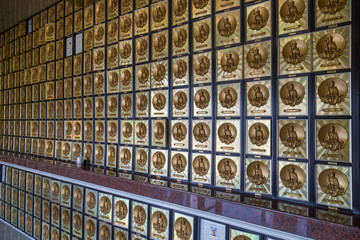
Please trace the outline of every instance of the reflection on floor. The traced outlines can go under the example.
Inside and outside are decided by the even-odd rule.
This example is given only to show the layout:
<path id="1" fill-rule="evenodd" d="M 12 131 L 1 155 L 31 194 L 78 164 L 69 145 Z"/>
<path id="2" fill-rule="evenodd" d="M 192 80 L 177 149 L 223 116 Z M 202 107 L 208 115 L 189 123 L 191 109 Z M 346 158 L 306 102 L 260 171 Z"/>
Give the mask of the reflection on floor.
<path id="1" fill-rule="evenodd" d="M 16 229 L 12 226 L 0 219 L 0 239 L 3 240 L 30 240 L 34 239 L 28 236 L 23 233 L 22 233 Z"/>

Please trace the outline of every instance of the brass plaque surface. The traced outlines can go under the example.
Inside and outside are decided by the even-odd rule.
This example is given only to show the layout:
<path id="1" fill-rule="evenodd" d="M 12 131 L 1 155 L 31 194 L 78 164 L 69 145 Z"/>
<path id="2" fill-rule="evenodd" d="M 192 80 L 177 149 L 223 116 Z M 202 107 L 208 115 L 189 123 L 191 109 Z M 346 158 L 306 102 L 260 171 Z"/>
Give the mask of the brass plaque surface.
<path id="1" fill-rule="evenodd" d="M 271 41 L 266 41 L 264 42 L 257 43 L 246 45 L 244 47 L 244 78 L 254 78 L 270 76 L 271 74 Z"/>
<path id="2" fill-rule="evenodd" d="M 319 27 L 331 25 L 336 25 L 340 23 L 351 21 L 351 1 L 346 0 L 342 0 L 334 2 L 327 1 L 323 0 L 316 0 L 316 27 Z"/>
<path id="3" fill-rule="evenodd" d="M 165 176 L 166 178 L 168 171 L 168 152 L 167 150 L 151 149 L 150 168 L 150 174 L 160 176 Z"/>
<path id="4" fill-rule="evenodd" d="M 283 34 L 287 34 L 308 29 L 308 0 L 297 0 L 293 1 L 285 0 L 279 0 L 278 9 L 278 26 L 279 24 L 278 31 L 279 35 Z"/>
<path id="5" fill-rule="evenodd" d="M 243 78 L 242 65 L 243 65 L 242 60 L 243 56 L 242 55 L 242 47 L 232 47 L 234 48 L 230 48 L 222 49 L 217 51 L 217 80 L 218 82 L 222 81 L 239 80 Z"/>
<path id="6" fill-rule="evenodd" d="M 255 81 L 253 82 L 247 82 L 246 84 L 247 96 L 246 101 L 247 99 L 247 115 L 250 116 L 270 116 L 271 114 L 271 81 Z"/>
<path id="7" fill-rule="evenodd" d="M 271 154 L 271 120 L 247 120 L 247 153 L 249 154 L 260 155 L 265 155 L 270 156 Z"/>
<path id="8" fill-rule="evenodd" d="M 239 188 L 240 184 L 240 159 L 239 157 L 217 156 L 216 157 L 216 168 L 215 185 L 220 187 L 231 188 Z"/>
<path id="9" fill-rule="evenodd" d="M 150 236 L 155 239 L 168 239 L 169 237 L 169 215 L 170 215 L 169 211 L 164 209 L 153 207 L 151 207 L 151 219 L 150 217 L 151 225 L 151 232 Z"/>
<path id="10" fill-rule="evenodd" d="M 216 125 L 216 151 L 221 152 L 229 152 L 240 153 L 240 120 L 217 120 Z"/>
<path id="11" fill-rule="evenodd" d="M 198 150 L 211 150 L 212 135 L 211 124 L 212 126 L 211 120 L 192 120 L 192 148 Z"/>
<path id="12" fill-rule="evenodd" d="M 297 158 L 307 158 L 307 120 L 279 120 L 278 125 L 279 132 L 278 133 L 278 157 Z"/>
<path id="13" fill-rule="evenodd" d="M 212 171 L 211 160 L 211 154 L 192 153 L 192 162 L 191 181 L 196 183 L 207 184 L 211 184 Z"/>
<path id="14" fill-rule="evenodd" d="M 212 46 L 211 35 L 211 18 L 209 18 L 196 22 L 194 22 L 193 27 L 193 52 L 195 52 L 211 48 Z"/>
<path id="15" fill-rule="evenodd" d="M 247 41 L 270 37 L 271 33 L 271 23 L 272 21 L 270 0 L 253 5 L 249 6 L 246 9 L 246 39 Z"/>
<path id="16" fill-rule="evenodd" d="M 131 227 L 132 231 L 145 235 L 147 235 L 148 215 L 148 205 L 140 203 L 133 201 L 132 204 L 132 216 Z"/>
<path id="17" fill-rule="evenodd" d="M 182 239 L 193 240 L 194 238 L 194 218 L 190 216 L 185 215 L 175 212 L 173 218 L 173 232 L 174 240 L 184 240 Z"/>
<path id="18" fill-rule="evenodd" d="M 189 83 L 189 57 L 185 56 L 186 57 L 176 58 L 172 59 L 172 71 L 173 73 L 172 78 L 172 82 L 173 86 L 181 86 L 188 85 Z"/>
<path id="19" fill-rule="evenodd" d="M 193 116 L 196 117 L 211 116 L 211 102 L 212 104 L 211 97 L 211 92 L 212 86 L 205 86 L 203 87 L 194 87 L 193 90 Z"/>

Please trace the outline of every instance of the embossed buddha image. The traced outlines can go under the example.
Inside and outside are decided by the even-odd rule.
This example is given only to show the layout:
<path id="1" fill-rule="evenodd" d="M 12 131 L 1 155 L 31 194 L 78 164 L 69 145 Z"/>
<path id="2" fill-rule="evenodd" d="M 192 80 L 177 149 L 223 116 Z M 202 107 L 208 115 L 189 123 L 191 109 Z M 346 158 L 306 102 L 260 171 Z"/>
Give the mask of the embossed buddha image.
<path id="1" fill-rule="evenodd" d="M 295 22 L 300 20 L 305 12 L 306 10 L 306 2 L 303 0 L 287 0 L 281 5 L 280 10 L 280 16 L 283 22 L 288 23 L 295 23 Z"/>
<path id="2" fill-rule="evenodd" d="M 207 54 L 203 55 L 198 55 L 200 56 L 194 55 L 194 60 L 193 64 L 194 70 L 194 83 L 199 83 L 206 82 L 210 81 L 211 78 L 210 73 L 211 64 L 210 55 Z"/>
<path id="3" fill-rule="evenodd" d="M 280 170 L 280 178 L 283 185 L 287 188 L 293 191 L 299 190 L 303 188 L 305 183 L 306 183 L 306 174 L 304 170 L 297 165 L 291 164 L 289 164 L 285 166 Z"/>
<path id="4" fill-rule="evenodd" d="M 114 210 L 115 214 L 114 214 L 119 220 L 123 220 L 127 217 L 128 213 L 128 208 L 125 202 L 124 202 L 120 200 L 116 202 L 114 206 Z"/>
<path id="5" fill-rule="evenodd" d="M 46 154 L 48 155 L 52 155 L 53 153 L 53 142 L 47 142 L 46 145 Z"/>
<path id="6" fill-rule="evenodd" d="M 101 239 L 104 240 L 110 240 L 111 234 L 111 232 L 109 228 L 105 225 L 101 226 L 99 234 Z"/>
<path id="7" fill-rule="evenodd" d="M 187 105 L 188 98 L 186 93 L 183 91 L 178 91 L 174 94 L 173 99 L 173 105 L 175 109 L 180 110 L 176 112 L 178 112 L 184 109 Z"/>
<path id="8" fill-rule="evenodd" d="M 118 32 L 118 26 L 117 21 L 113 21 L 109 23 L 108 24 L 108 35 L 110 39 L 110 40 L 107 41 L 110 43 L 111 43 L 117 40 Z"/>
<path id="9" fill-rule="evenodd" d="M 118 52 L 117 45 L 112 45 L 114 46 L 108 47 L 107 55 L 108 61 L 108 67 L 114 68 L 112 67 L 117 67 L 118 63 L 117 64 L 118 56 Z"/>
<path id="10" fill-rule="evenodd" d="M 348 148 L 349 134 L 346 128 L 341 125 L 337 123 L 328 123 L 320 128 L 318 131 L 318 139 L 321 146 L 326 149 L 332 152 L 340 151 L 346 148 Z M 345 156 L 339 156 L 341 158 L 340 159 Z M 329 157 L 335 157 L 330 155 Z"/>
<path id="11" fill-rule="evenodd" d="M 95 66 L 95 69 L 101 69 L 102 67 L 103 62 L 104 64 L 104 53 L 103 48 L 99 48 L 101 49 L 95 49 L 93 53 L 93 58 Z"/>
<path id="12" fill-rule="evenodd" d="M 155 211 L 152 215 L 151 219 L 151 223 L 153 228 L 156 232 L 160 234 L 165 232 L 167 228 L 168 224 L 168 221 L 166 216 L 163 212 L 159 211 Z"/>
<path id="13" fill-rule="evenodd" d="M 142 85 L 144 85 L 149 81 L 150 73 L 149 68 L 146 66 L 141 66 L 137 71 L 137 81 L 141 84 L 139 88 L 143 88 Z M 145 85 L 144 88 L 146 87 Z"/>
<path id="14" fill-rule="evenodd" d="M 156 64 L 152 70 L 152 76 L 155 81 L 155 85 L 159 86 L 157 87 L 164 85 L 162 82 L 165 78 L 166 73 L 166 69 L 164 65 L 165 64 Z"/>
<path id="15" fill-rule="evenodd" d="M 192 227 L 190 223 L 187 219 L 183 217 L 180 217 L 175 220 L 174 229 L 174 231 L 176 235 L 179 239 L 190 239 L 192 235 Z M 201 1 L 208 1 L 206 0 L 198 0 Z"/>
<path id="16" fill-rule="evenodd" d="M 265 73 L 267 71 L 263 68 L 265 67 L 268 60 L 269 55 L 267 48 L 266 48 L 261 45 L 256 45 L 247 51 L 246 60 L 247 65 L 250 69 L 249 70 L 249 74 L 245 69 L 246 73 L 246 77 L 255 77 Z"/>
<path id="17" fill-rule="evenodd" d="M 185 83 L 187 80 L 184 79 L 188 73 L 188 65 L 186 61 L 182 59 L 177 59 L 179 60 L 173 60 L 173 64 L 172 67 L 173 73 L 176 79 L 174 82 L 175 84 L 179 83 Z"/>
<path id="18" fill-rule="evenodd" d="M 71 191 L 68 185 L 63 185 L 61 189 L 61 195 L 62 201 L 68 201 L 70 199 L 70 195 Z"/>
<path id="19" fill-rule="evenodd" d="M 133 130 L 132 129 L 132 125 L 128 122 L 127 122 L 123 124 L 122 129 L 122 135 L 126 138 L 130 138 L 132 135 Z"/>
<path id="20" fill-rule="evenodd" d="M 120 29 L 120 39 L 125 39 L 123 38 L 131 37 L 132 23 L 132 16 L 130 13 L 129 15 L 121 16 L 120 19 L 120 25 L 119 23 Z"/>
<path id="21" fill-rule="evenodd" d="M 80 205 L 82 202 L 83 198 L 83 194 L 81 189 L 80 188 L 76 188 L 74 192 L 74 200 L 77 205 Z"/>
<path id="22" fill-rule="evenodd" d="M 204 143 L 208 141 L 210 136 L 210 127 L 205 123 L 200 122 L 195 125 L 193 129 L 193 135 L 196 141 L 200 143 Z"/>
<path id="23" fill-rule="evenodd" d="M 285 62 L 292 65 L 296 65 L 304 61 L 308 53 L 308 48 L 307 44 L 303 41 L 299 39 L 295 39 L 297 40 L 292 40 L 287 43 L 284 47 L 282 51 L 282 55 Z"/>
<path id="24" fill-rule="evenodd" d="M 121 88 L 123 91 L 128 90 L 130 90 L 131 89 L 130 82 L 131 84 L 132 74 L 129 69 L 121 69 L 120 75 L 121 83 Z"/>
<path id="25" fill-rule="evenodd" d="M 235 162 L 232 159 L 228 158 L 223 158 L 222 161 L 221 159 L 217 165 L 217 172 L 223 180 L 230 181 L 234 179 L 237 174 L 237 166 Z"/>
<path id="26" fill-rule="evenodd" d="M 174 155 L 171 160 L 172 169 L 178 173 L 179 174 L 185 171 L 185 170 L 187 166 L 187 162 L 186 158 L 183 154 L 179 153 L 178 153 Z"/>
<path id="27" fill-rule="evenodd" d="M 344 101 L 347 96 L 348 92 L 349 91 L 348 86 L 345 82 L 345 81 L 340 78 L 336 77 L 332 77 L 334 78 L 329 78 L 322 82 L 321 83 L 318 88 L 318 95 L 323 103 L 328 104 L 334 106 L 340 104 Z"/>
<path id="28" fill-rule="evenodd" d="M 255 84 L 248 90 L 247 97 L 250 104 L 257 109 L 265 106 L 268 102 L 270 95 L 269 89 L 264 85 L 262 84 Z M 257 113 L 265 112 L 266 112 L 266 110 L 262 110 L 260 109 L 260 112 L 259 111 L 259 110 L 252 110 L 252 114 Z"/>
<path id="29" fill-rule="evenodd" d="M 134 207 L 132 212 L 133 220 L 138 226 L 143 226 L 145 224 L 147 216 L 145 209 L 142 206 L 138 205 Z"/>
<path id="30" fill-rule="evenodd" d="M 248 134 L 250 141 L 255 145 L 259 147 L 265 145 L 267 142 L 269 138 L 269 130 L 267 126 L 264 124 L 259 122 L 250 126 Z"/>
<path id="31" fill-rule="evenodd" d="M 335 33 L 330 33 L 325 35 L 320 38 L 316 45 L 316 50 L 320 58 L 326 60 L 333 60 L 337 58 L 341 57 L 344 52 L 346 46 L 346 42 L 345 38 L 341 34 Z"/>
<path id="32" fill-rule="evenodd" d="M 73 226 L 76 233 L 76 231 L 78 232 L 82 230 L 82 219 L 80 215 L 79 214 L 75 214 L 73 218 Z"/>
<path id="33" fill-rule="evenodd" d="M 95 109 L 98 115 L 99 113 L 101 116 L 104 111 L 105 103 L 104 104 L 104 99 L 102 98 L 97 98 L 95 101 Z"/>
<path id="34" fill-rule="evenodd" d="M 66 122 L 65 125 L 65 133 L 66 135 L 70 135 L 70 139 L 71 137 L 72 131 L 73 129 L 72 122 Z"/>
<path id="35" fill-rule="evenodd" d="M 172 38 L 173 45 L 177 48 L 173 50 L 173 53 L 178 54 L 186 51 L 186 49 L 184 47 L 187 42 L 188 36 L 188 34 L 185 28 L 181 27 L 173 29 Z"/>
<path id="36" fill-rule="evenodd" d="M 125 165 L 129 164 L 131 160 L 131 153 L 129 149 L 125 148 L 123 148 L 120 152 L 120 162 Z"/>
<path id="37" fill-rule="evenodd" d="M 117 126 L 115 122 L 110 122 L 108 126 L 108 132 L 109 136 L 113 138 L 117 136 Z"/>
<path id="38" fill-rule="evenodd" d="M 86 146 L 85 144 L 84 151 L 84 159 L 89 160 L 91 160 L 92 156 L 92 146 L 88 144 Z"/>
<path id="39" fill-rule="evenodd" d="M 266 183 L 270 175 L 270 171 L 267 165 L 260 161 L 253 161 L 255 162 L 251 162 L 247 167 L 246 172 L 248 178 L 251 182 L 252 183 L 259 186 L 260 185 L 262 185 Z"/>
<path id="40" fill-rule="evenodd" d="M 146 8 L 147 9 L 143 9 L 135 11 L 134 22 L 135 20 L 135 34 L 142 34 L 148 31 L 148 17 L 149 19 L 148 13 L 148 9 Z"/>
<path id="41" fill-rule="evenodd" d="M 210 168 L 210 163 L 206 156 L 200 155 L 198 155 L 193 161 L 193 162 L 192 166 L 195 173 L 201 177 L 203 177 L 208 173 Z"/>
<path id="42" fill-rule="evenodd" d="M 194 51 L 197 51 L 209 48 L 211 47 L 211 40 L 210 36 L 211 30 L 210 25 L 211 27 L 211 22 L 206 19 L 206 20 L 201 21 L 194 23 L 194 28 L 193 32 L 194 38 Z"/>
<path id="43" fill-rule="evenodd" d="M 156 122 L 156 123 L 153 128 L 153 134 L 156 140 L 162 140 L 165 136 L 165 128 L 162 122 Z"/>
<path id="44" fill-rule="evenodd" d="M 136 156 L 136 163 L 141 167 L 145 167 L 147 163 L 148 157 L 147 158 L 147 153 L 143 150 L 141 149 L 137 151 Z"/>
<path id="45" fill-rule="evenodd" d="M 103 122 L 96 122 L 95 129 L 96 138 L 99 140 L 103 140 L 105 131 L 105 128 Z"/>
<path id="46" fill-rule="evenodd" d="M 70 215 L 68 211 L 62 211 L 62 223 L 66 226 L 70 224 Z"/>
<path id="47" fill-rule="evenodd" d="M 110 213 L 112 205 L 110 200 L 107 196 L 103 196 L 103 198 L 102 196 L 99 202 L 99 208 L 102 213 L 102 214 L 106 215 Z"/>
<path id="48" fill-rule="evenodd" d="M 104 156 L 104 150 L 103 146 L 98 145 L 95 150 L 95 158 L 97 163 L 102 163 Z"/>
<path id="49" fill-rule="evenodd" d="M 222 151 L 226 150 L 227 151 L 237 151 L 239 147 L 236 147 L 235 141 L 237 137 L 237 128 L 233 123 L 238 123 L 236 122 L 231 123 L 231 122 L 224 121 L 220 121 L 216 124 L 218 125 L 217 134 L 217 140 L 216 144 L 217 150 Z M 218 141 L 219 139 L 220 143 Z"/>
<path id="50" fill-rule="evenodd" d="M 126 95 L 124 96 L 122 96 L 121 103 L 121 108 L 123 116 L 125 111 L 126 113 L 125 115 L 127 116 L 131 113 L 127 113 L 132 109 L 132 100 L 130 96 Z"/>
<path id="51" fill-rule="evenodd" d="M 132 50 L 132 46 L 127 42 L 122 42 L 124 43 L 120 43 L 120 45 L 119 54 L 122 59 L 127 59 L 131 56 Z"/>
<path id="52" fill-rule="evenodd" d="M 86 233 L 89 237 L 93 237 L 95 236 L 96 228 L 94 221 L 92 219 L 88 219 L 86 222 L 85 227 Z"/>
<path id="53" fill-rule="evenodd" d="M 303 128 L 303 127 L 296 123 L 288 123 L 281 127 L 279 134 L 280 135 L 280 139 L 282 144 L 289 148 L 294 149 L 298 148 L 302 146 L 305 140 L 305 132 Z"/>
<path id="54" fill-rule="evenodd" d="M 300 111 L 295 108 L 294 110 L 294 107 L 302 103 L 305 96 L 305 89 L 303 85 L 296 81 L 290 81 L 292 82 L 288 82 L 281 87 L 280 92 L 280 98 L 282 102 L 286 105 L 290 106 L 292 108 L 287 110 L 289 112 L 296 112 Z"/>
<path id="55" fill-rule="evenodd" d="M 248 27 L 253 30 L 260 30 L 266 26 L 268 21 L 269 21 L 270 15 L 269 10 L 262 6 L 259 6 L 255 8 L 248 13 L 247 20 Z"/>
<path id="56" fill-rule="evenodd" d="M 319 184 L 322 191 L 326 194 L 331 196 L 332 197 L 340 197 L 346 194 L 346 192 L 348 189 L 349 185 L 349 181 L 346 175 L 341 171 L 337 169 L 333 168 L 323 170 L 319 175 L 318 178 L 318 184 Z"/>
<path id="57" fill-rule="evenodd" d="M 164 154 L 165 153 L 163 153 L 159 151 L 158 151 L 154 153 L 151 160 L 152 160 L 152 165 L 156 170 L 154 171 L 155 173 L 157 169 L 158 171 L 163 169 L 166 163 L 166 158 Z M 161 172 L 162 174 L 162 171 Z"/>
<path id="58" fill-rule="evenodd" d="M 350 7 L 351 1 L 345 0 L 317 0 L 316 3 L 316 27 L 338 24 L 339 23 L 346 22 L 350 20 L 350 15 L 351 9 Z"/>
<path id="59" fill-rule="evenodd" d="M 140 122 L 136 125 L 135 131 L 137 138 L 141 139 L 145 139 L 145 138 L 147 135 L 147 126 L 144 124 L 146 123 Z"/>
<path id="60" fill-rule="evenodd" d="M 209 92 L 205 89 L 200 89 L 195 93 L 194 100 L 195 106 L 200 109 L 204 109 L 207 108 L 210 102 L 210 96 Z"/>
<path id="61" fill-rule="evenodd" d="M 162 111 L 165 107 L 167 102 L 166 97 L 163 93 L 159 92 L 155 94 L 152 99 L 152 105 L 154 109 L 158 111 Z"/>

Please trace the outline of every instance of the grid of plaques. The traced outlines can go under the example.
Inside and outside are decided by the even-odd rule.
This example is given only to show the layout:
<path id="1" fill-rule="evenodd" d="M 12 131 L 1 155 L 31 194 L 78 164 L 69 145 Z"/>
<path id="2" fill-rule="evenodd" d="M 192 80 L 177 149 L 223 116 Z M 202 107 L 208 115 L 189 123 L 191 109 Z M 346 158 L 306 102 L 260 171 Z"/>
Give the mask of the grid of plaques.
<path id="1" fill-rule="evenodd" d="M 0 218 L 38 240 L 79 239 L 97 240 L 95 239 L 108 240 L 114 239 L 125 240 L 152 239 L 156 240 L 169 239 L 181 240 L 186 239 L 190 240 L 197 239 L 214 239 L 212 238 L 237 240 L 242 238 L 255 240 L 264 239 L 274 239 L 258 233 L 251 232 L 231 226 L 230 229 L 224 224 L 211 221 L 172 210 L 163 206 L 156 206 L 122 196 L 113 195 L 105 192 L 70 183 L 11 167 L 2 166 L 5 175 L 0 185 Z"/>
<path id="2" fill-rule="evenodd" d="M 129 1 L 105 0 L 95 1 L 77 1 L 63 0 L 0 35 L 0 148 L 34 157 L 54 159 L 68 165 L 81 156 L 100 172 L 110 169 L 110 173 L 126 178 L 167 186 L 170 179 L 170 187 L 217 196 L 241 192 L 320 204 L 338 208 L 352 209 L 352 151 L 352 115 L 351 88 L 351 1 L 268 0 L 254 1 L 197 0 Z"/>

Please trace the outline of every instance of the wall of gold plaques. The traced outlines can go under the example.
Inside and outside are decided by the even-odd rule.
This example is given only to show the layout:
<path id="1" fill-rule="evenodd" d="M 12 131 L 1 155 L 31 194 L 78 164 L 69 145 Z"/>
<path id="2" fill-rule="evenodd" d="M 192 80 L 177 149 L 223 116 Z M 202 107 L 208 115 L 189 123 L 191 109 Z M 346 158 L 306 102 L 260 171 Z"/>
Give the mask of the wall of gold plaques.
<path id="1" fill-rule="evenodd" d="M 100 172 L 116 174 L 120 177 L 167 185 L 170 179 L 170 187 L 237 200 L 240 192 L 319 204 L 339 208 L 352 209 L 352 169 L 351 38 L 351 0 L 326 1 L 288 0 L 257 1 L 197 0 L 134 1 L 128 0 L 73 1 L 63 0 L 0 35 L 0 54 L 1 148 L 35 157 L 53 159 L 68 164 L 82 155 Z"/>

